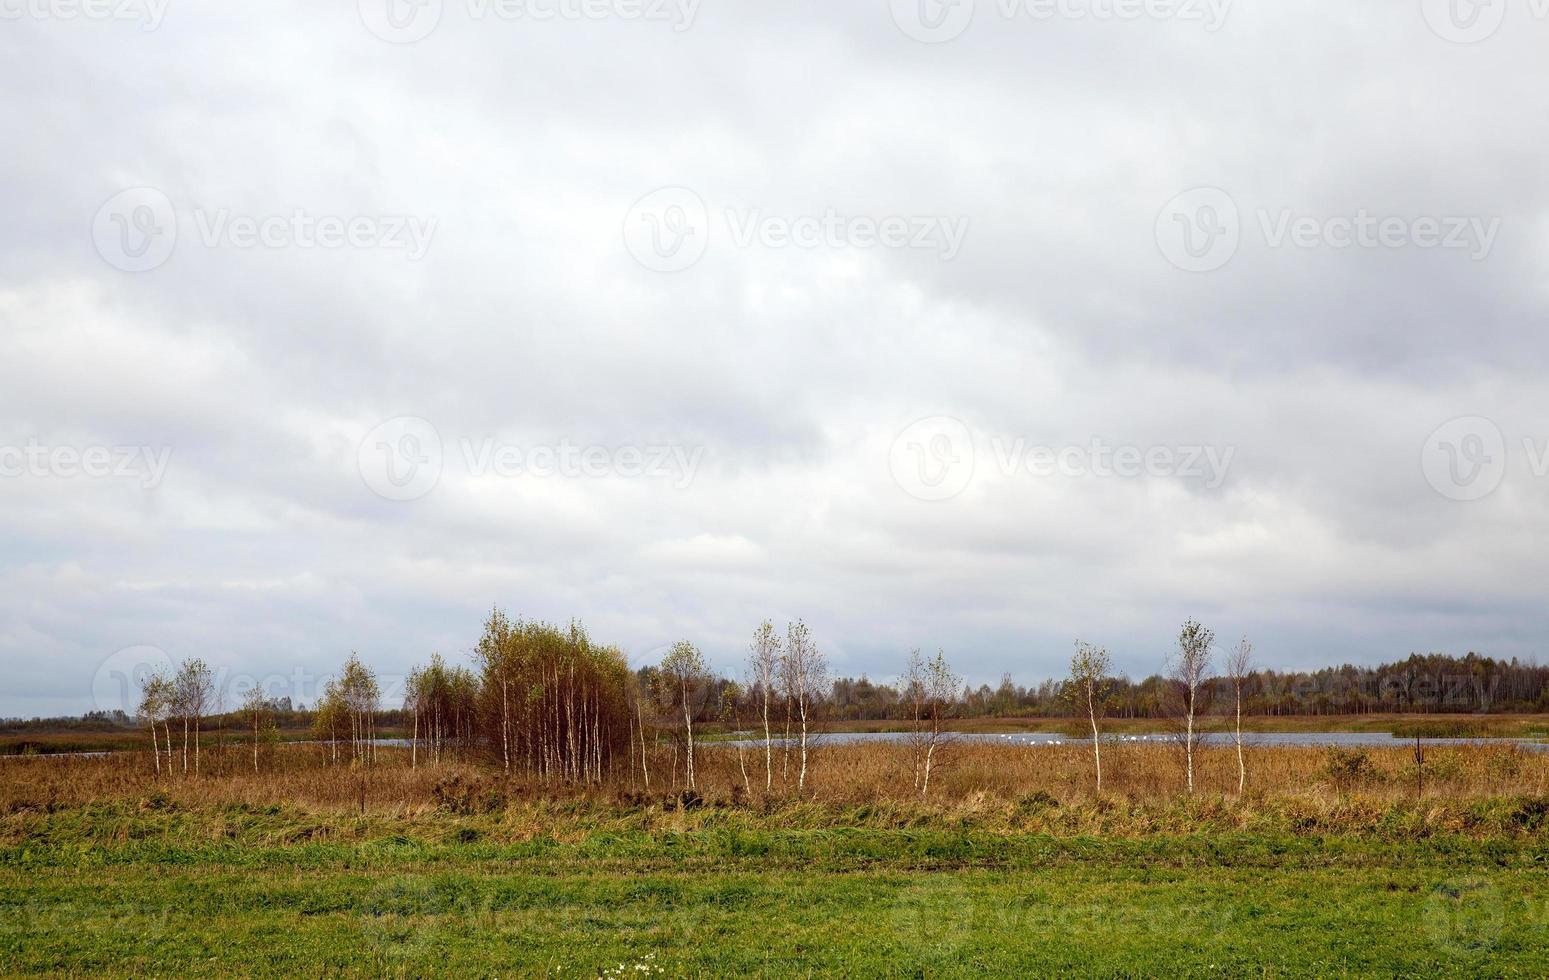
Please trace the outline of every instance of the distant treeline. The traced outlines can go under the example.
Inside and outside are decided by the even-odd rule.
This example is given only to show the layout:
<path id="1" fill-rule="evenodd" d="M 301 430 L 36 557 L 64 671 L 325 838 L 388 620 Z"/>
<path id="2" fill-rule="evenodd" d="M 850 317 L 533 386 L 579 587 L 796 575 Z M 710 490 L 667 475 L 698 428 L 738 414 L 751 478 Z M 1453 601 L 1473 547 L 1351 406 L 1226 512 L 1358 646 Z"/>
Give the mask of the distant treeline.
<path id="1" fill-rule="evenodd" d="M 1275 716 L 1393 713 L 1549 712 L 1549 666 L 1489 658 L 1471 652 L 1461 657 L 1439 654 L 1411 654 L 1406 660 L 1371 667 L 1346 665 L 1307 672 L 1254 670 L 1245 678 L 1243 709 L 1247 714 Z M 997 686 L 964 687 L 954 712 L 962 717 L 1064 717 L 1083 712 L 1072 707 L 1068 679 L 1049 679 L 1029 688 L 1019 685 L 1006 673 Z M 861 678 L 835 679 L 830 700 L 830 717 L 855 720 L 904 718 L 910 708 L 896 686 Z M 1106 679 L 1101 703 L 1108 717 L 1159 719 L 1167 717 L 1167 677 L 1157 674 L 1136 682 L 1123 675 Z M 1230 681 L 1223 677 L 1212 677 L 1205 682 L 1215 704 L 1225 705 L 1232 702 Z"/>
<path id="2" fill-rule="evenodd" d="M 1549 666 L 1485 657 L 1471 652 L 1461 657 L 1431 653 L 1373 667 L 1346 665 L 1311 671 L 1254 670 L 1245 679 L 1243 709 L 1247 714 L 1277 716 L 1390 713 L 1549 712 Z M 1069 699 L 1069 679 L 1046 679 L 1031 687 L 1018 684 L 1006 673 L 998 685 L 963 686 L 950 712 L 957 717 L 1067 717 L 1083 713 Z M 915 708 L 901 684 L 875 681 L 863 676 L 835 678 L 815 702 L 825 720 L 905 720 Z M 519 673 L 519 658 L 498 654 L 498 643 L 512 643 L 510 626 L 498 617 L 485 628 L 495 627 L 496 648 L 487 634 L 481 644 L 477 675 L 453 674 L 453 701 L 479 702 L 484 714 L 516 715 L 508 682 L 505 709 L 495 708 L 498 685 Z M 1136 681 L 1122 675 L 1105 679 L 1100 703 L 1106 716 L 1158 720 L 1167 717 L 1167 678 L 1158 674 Z M 122 711 L 96 711 L 75 717 L 0 720 L 0 735 L 42 732 L 112 732 L 144 723 Z M 698 722 L 728 718 L 732 701 L 758 693 L 756 684 L 711 672 L 691 704 Z M 268 723 L 282 731 L 319 728 L 317 712 L 284 696 L 267 700 Z M 435 685 L 423 684 L 419 699 L 437 733 L 443 716 L 459 710 L 437 702 L 446 683 L 438 660 L 423 676 L 435 679 Z M 622 666 L 622 656 L 611 650 L 601 659 L 590 651 L 583 633 L 560 636 L 560 630 L 521 626 L 556 645 L 575 643 L 589 671 L 600 661 Z M 413 703 L 405 706 L 378 704 L 375 716 L 375 731 L 397 733 L 414 730 Z M 534 678 L 522 678 L 520 705 L 543 697 L 545 670 L 551 692 L 570 682 L 568 658 L 565 677 L 554 677 L 551 663 Z M 667 684 L 659 666 L 648 665 L 633 671 L 633 692 L 661 692 Z M 240 709 L 206 716 L 205 730 L 242 730 L 251 714 Z M 1219 705 L 1229 703 L 1230 681 L 1219 676 L 1205 682 Z M 537 742 L 522 742 L 518 753 L 549 751 Z M 561 716 L 559 745 L 568 746 L 568 721 Z M 591 692 L 582 696 L 589 711 L 596 712 L 597 698 Z M 616 680 L 611 685 L 594 683 L 597 690 L 619 688 Z M 502 753 L 515 739 L 508 733 L 502 742 Z M 455 684 L 472 685 L 465 694 Z"/>

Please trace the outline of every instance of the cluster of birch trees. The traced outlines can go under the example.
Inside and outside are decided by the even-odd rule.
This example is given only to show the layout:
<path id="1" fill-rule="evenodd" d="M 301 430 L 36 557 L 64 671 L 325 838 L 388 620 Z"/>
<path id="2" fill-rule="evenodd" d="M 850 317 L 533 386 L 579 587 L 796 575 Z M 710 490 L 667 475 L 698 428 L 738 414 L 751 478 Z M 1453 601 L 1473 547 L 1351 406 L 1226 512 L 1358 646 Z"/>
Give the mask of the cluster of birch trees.
<path id="1" fill-rule="evenodd" d="M 765 793 L 774 790 L 777 770 L 782 786 L 807 791 L 815 736 L 829 697 L 828 660 L 800 619 L 779 630 L 768 619 L 755 628 L 745 664 L 744 686 L 717 676 L 691 641 L 674 643 L 660 662 L 634 673 L 619 649 L 593 643 L 579 622 L 562 627 L 507 616 L 497 608 L 490 613 L 473 653 L 476 670 L 451 666 L 438 654 L 408 675 L 402 707 L 408 716 L 411 767 L 442 764 L 450 751 L 481 749 L 508 774 L 548 781 L 600 784 L 620 773 L 639 773 L 647 790 L 652 786 L 651 761 L 666 734 L 671 751 L 670 785 L 698 789 L 695 725 L 714 720 L 736 731 L 761 730 Z M 1182 626 L 1164 676 L 1163 701 L 1175 724 L 1188 791 L 1195 789 L 1195 753 L 1202 739 L 1200 722 L 1223 679 L 1233 696 L 1240 793 L 1247 785 L 1241 721 L 1245 688 L 1253 675 L 1252 646 L 1245 638 L 1224 656 L 1222 678 L 1210 677 L 1216 656 L 1214 632 L 1191 619 Z M 200 659 L 191 659 L 145 680 L 138 714 L 150 730 L 157 774 L 174 771 L 179 731 L 183 773 L 200 772 L 200 725 L 219 705 L 212 670 Z M 949 721 L 963 708 L 962 682 L 940 650 L 930 659 L 914 649 L 896 688 L 910 726 L 906 735 L 913 785 L 923 798 L 950 755 Z M 353 652 L 337 676 L 326 683 L 313 713 L 313 733 L 326 765 L 368 765 L 376 763 L 382 692 L 374 672 Z M 1103 786 L 1101 718 L 1115 676 L 1108 650 L 1078 640 L 1068 679 L 1060 684 L 1064 700 L 1089 719 L 1096 788 Z M 274 706 L 255 688 L 241 705 L 240 718 L 251 731 L 253 768 L 258 770 L 260 742 L 275 739 Z M 746 751 L 759 740 L 738 738 L 735 753 L 745 791 L 754 789 Z"/>
<path id="2" fill-rule="evenodd" d="M 803 621 L 788 623 L 783 637 L 767 619 L 755 630 L 745 665 L 746 689 L 725 682 L 719 685 L 723 705 L 717 717 L 740 730 L 751 721 L 761 728 L 766 793 L 773 790 L 777 744 L 782 784 L 788 784 L 790 770 L 795 769 L 797 793 L 806 792 L 813 736 L 827 705 L 828 662 Z M 907 733 L 913 786 L 923 797 L 928 795 L 931 779 L 946 760 L 951 736 L 947 727 L 957 705 L 961 678 L 953 672 L 942 650 L 927 660 L 918 649 L 911 652 L 899 689 L 910 711 L 911 726 Z M 695 684 L 707 684 L 702 658 L 689 643 L 675 646 L 661 666 L 684 707 L 683 724 L 689 746 L 688 785 L 693 788 L 692 741 L 693 713 L 687 709 L 687 699 Z M 738 764 L 746 792 L 752 791 L 742 740 L 736 742 Z"/>
<path id="3" fill-rule="evenodd" d="M 1163 676 L 1162 702 L 1174 724 L 1177 741 L 1181 748 L 1187 789 L 1191 795 L 1195 789 L 1195 756 L 1202 739 L 1200 719 L 1209 710 L 1215 687 L 1208 682 L 1215 658 L 1215 633 L 1191 618 L 1181 626 L 1176 649 Z M 1111 657 L 1107 650 L 1078 640 L 1065 690 L 1067 698 L 1087 714 L 1091 728 L 1096 788 L 1100 793 L 1102 785 L 1100 720 L 1108 686 L 1113 682 Z M 1239 770 L 1238 793 L 1246 789 L 1246 768 L 1243 747 L 1242 721 L 1244 688 L 1253 673 L 1251 644 L 1245 637 L 1224 656 L 1225 679 L 1233 696 L 1234 727 L 1233 734 Z"/>
<path id="4" fill-rule="evenodd" d="M 582 625 L 573 621 L 566 629 L 521 619 L 513 620 L 497 609 L 491 613 L 474 654 L 480 670 L 479 699 L 487 744 L 492 746 L 504 772 L 545 780 L 602 784 L 631 744 L 631 714 L 629 710 L 629 671 L 626 659 L 617 648 L 593 644 Z"/>
<path id="5" fill-rule="evenodd" d="M 215 706 L 216 691 L 213 672 L 201 659 L 185 660 L 174 672 L 158 671 L 143 682 L 139 716 L 149 726 L 157 775 L 163 773 L 162 754 L 164 750 L 167 774 L 174 771 L 174 746 L 173 723 L 177 723 L 182 732 L 181 744 L 182 772 L 198 774 L 200 764 L 199 733 L 202 720 Z M 157 737 L 158 725 L 163 737 Z"/>
<path id="6" fill-rule="evenodd" d="M 713 675 L 699 650 L 687 640 L 673 644 L 658 667 L 642 669 L 636 680 L 636 722 L 640 737 L 640 766 L 646 786 L 650 789 L 649 754 L 646 734 L 654 725 L 646 710 L 652 707 L 656 727 L 674 726 L 683 746 L 685 787 L 691 791 L 697 787 L 694 726 L 697 721 L 714 720 L 736 730 L 751 725 L 761 729 L 766 793 L 774 789 L 777 753 L 781 783 L 788 786 L 793 776 L 798 793 L 807 789 L 820 708 L 827 701 L 828 662 L 803 620 L 788 623 L 783 634 L 767 619 L 755 630 L 746 663 L 745 687 Z M 745 791 L 752 793 L 752 775 L 748 769 L 745 747 L 739 739 L 734 747 Z M 676 757 L 674 753 L 672 781 L 676 781 Z"/>
<path id="7" fill-rule="evenodd" d="M 413 669 L 407 678 L 405 690 L 405 708 L 411 713 L 411 768 L 417 767 L 423 741 L 427 763 L 440 766 L 451 748 L 471 746 L 475 743 L 478 717 L 479 681 L 467 668 L 448 666 L 440 654 L 433 654 L 428 665 Z"/>
<path id="8" fill-rule="evenodd" d="M 948 739 L 945 726 L 957 703 L 957 692 L 962 679 L 953 673 L 943 651 L 939 650 L 933 658 L 926 660 L 916 648 L 911 653 L 901 687 L 912 714 L 912 728 L 909 734 L 914 785 L 922 797 L 928 796 L 931 774 L 941 764 Z"/>
<path id="9" fill-rule="evenodd" d="M 325 764 L 338 765 L 342 762 L 369 764 L 376 761 L 376 726 L 380 705 L 380 688 L 374 673 L 353 651 L 343 667 L 339 676 L 327 682 L 317 703 L 313 727 L 314 737 L 325 746 Z M 345 746 L 345 752 L 341 754 L 341 745 Z"/>

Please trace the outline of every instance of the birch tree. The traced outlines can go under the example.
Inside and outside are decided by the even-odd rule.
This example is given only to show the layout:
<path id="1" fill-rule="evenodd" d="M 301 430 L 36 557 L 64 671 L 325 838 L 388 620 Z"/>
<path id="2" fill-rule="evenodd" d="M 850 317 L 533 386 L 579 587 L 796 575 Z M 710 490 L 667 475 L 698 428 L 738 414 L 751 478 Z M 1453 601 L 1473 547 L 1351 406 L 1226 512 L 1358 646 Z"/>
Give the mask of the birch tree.
<path id="1" fill-rule="evenodd" d="M 743 725 L 744 693 L 737 684 L 729 682 L 721 687 L 718 717 L 730 732 L 740 734 Z M 745 752 L 742 738 L 736 737 L 734 744 L 735 753 L 743 782 L 743 790 L 751 799 L 751 784 L 745 760 Z"/>
<path id="2" fill-rule="evenodd" d="M 693 731 L 693 719 L 698 707 L 699 693 L 703 688 L 707 670 L 701 652 L 687 640 L 675 643 L 663 659 L 661 671 L 668 683 L 670 693 L 683 718 L 686 746 L 686 782 L 689 789 L 696 789 Z"/>
<path id="3" fill-rule="evenodd" d="M 375 760 L 375 721 L 380 699 L 380 689 L 374 674 L 353 651 L 341 671 L 337 689 L 349 721 L 352 744 L 352 758 L 368 765 Z"/>
<path id="4" fill-rule="evenodd" d="M 782 652 L 782 644 L 772 622 L 766 619 L 755 632 L 749 656 L 748 667 L 749 679 L 759 700 L 764 739 L 764 750 L 766 765 L 766 793 L 772 789 L 772 740 L 770 724 L 770 705 L 775 695 L 779 677 Z"/>
<path id="5" fill-rule="evenodd" d="M 1102 776 L 1098 719 L 1106 682 L 1112 667 L 1111 658 L 1107 650 L 1078 640 L 1070 666 L 1070 675 L 1073 698 L 1084 707 L 1088 715 L 1092 736 L 1096 789 L 1099 794 L 1102 790 Z"/>
<path id="6" fill-rule="evenodd" d="M 405 708 L 411 712 L 412 721 L 411 732 L 411 770 L 417 769 L 417 760 L 420 735 L 420 717 L 426 701 L 426 688 L 428 687 L 423 668 L 414 667 L 408 675 L 405 684 Z"/>
<path id="7" fill-rule="evenodd" d="M 1235 742 L 1239 767 L 1239 796 L 1244 792 L 1246 772 L 1243 747 L 1242 718 L 1243 693 L 1245 684 L 1252 671 L 1252 661 L 1253 645 L 1244 636 L 1237 646 L 1226 654 L 1226 672 L 1233 686 L 1235 715 Z"/>
<path id="8" fill-rule="evenodd" d="M 255 685 L 246 692 L 241 708 L 242 715 L 251 728 L 252 738 L 252 764 L 254 773 L 259 772 L 259 754 L 261 734 L 267 723 L 272 721 L 272 709 L 261 688 Z"/>
<path id="9" fill-rule="evenodd" d="M 1194 791 L 1194 754 L 1200 740 L 1196 719 L 1206 706 L 1209 692 L 1204 683 L 1212 657 L 1214 633 L 1196 621 L 1190 619 L 1182 626 L 1178 640 L 1178 650 L 1170 666 L 1167 679 L 1170 711 L 1181 727 L 1179 735 L 1184 751 L 1187 789 L 1191 795 Z"/>
<path id="10" fill-rule="evenodd" d="M 345 710 L 337 681 L 331 679 L 325 683 L 323 690 L 314 708 L 313 731 L 314 738 L 324 747 L 323 754 L 324 765 L 337 765 L 339 761 L 338 744 L 339 735 L 344 721 Z"/>
<path id="11" fill-rule="evenodd" d="M 809 733 L 820 700 L 827 682 L 827 665 L 825 657 L 811 638 L 810 629 L 799 620 L 788 625 L 782 664 L 783 685 L 799 725 L 799 750 L 800 764 L 798 780 L 798 792 L 804 792 L 809 760 Z"/>
<path id="12" fill-rule="evenodd" d="M 166 720 L 171 712 L 174 692 L 171 680 L 163 673 L 158 672 L 145 680 L 142 687 L 142 696 L 138 710 L 139 716 L 148 723 L 152 735 L 155 772 L 159 777 L 162 773 L 161 756 L 157 734 L 157 725 L 166 726 Z M 171 750 L 170 731 L 167 731 L 168 770 L 171 766 Z"/>
<path id="13" fill-rule="evenodd" d="M 183 724 L 183 770 L 185 775 L 189 770 L 190 725 L 192 728 L 193 770 L 197 776 L 200 768 L 200 750 L 199 741 L 202 718 L 214 695 L 213 673 L 202 659 L 184 660 L 173 681 L 173 701 Z"/>
<path id="14" fill-rule="evenodd" d="M 497 609 L 491 613 L 475 652 L 482 676 L 478 696 L 487 728 L 485 737 L 508 774 L 522 766 L 528 775 L 547 782 L 559 780 L 601 783 L 617 755 L 629 751 L 632 728 L 630 697 L 627 660 L 616 648 L 594 645 L 579 622 L 571 622 L 567 628 L 507 617 Z"/>
<path id="15" fill-rule="evenodd" d="M 913 726 L 910 738 L 913 762 L 914 785 L 924 799 L 928 794 L 929 782 L 934 769 L 940 766 L 949 737 L 945 730 L 945 722 L 951 711 L 961 679 L 952 672 L 941 650 L 928 662 L 916 648 L 911 653 L 903 684 L 913 717 Z"/>
<path id="16" fill-rule="evenodd" d="M 439 653 L 433 653 L 427 666 L 412 668 L 405 685 L 404 708 L 411 713 L 411 769 L 416 768 L 420 746 L 425 747 L 428 763 L 434 766 L 441 764 L 449 742 L 465 744 L 470 740 L 476 705 L 478 682 L 466 668 L 450 668 Z"/>
<path id="17" fill-rule="evenodd" d="M 646 791 L 650 792 L 650 777 L 648 760 L 647 729 L 647 720 L 645 712 L 645 703 L 652 701 L 656 675 L 652 669 L 648 678 L 644 676 L 645 672 L 630 675 L 628 693 L 634 704 L 635 721 L 638 732 L 640 759 L 640 765 Z M 631 742 L 631 752 L 633 752 L 633 742 Z"/>

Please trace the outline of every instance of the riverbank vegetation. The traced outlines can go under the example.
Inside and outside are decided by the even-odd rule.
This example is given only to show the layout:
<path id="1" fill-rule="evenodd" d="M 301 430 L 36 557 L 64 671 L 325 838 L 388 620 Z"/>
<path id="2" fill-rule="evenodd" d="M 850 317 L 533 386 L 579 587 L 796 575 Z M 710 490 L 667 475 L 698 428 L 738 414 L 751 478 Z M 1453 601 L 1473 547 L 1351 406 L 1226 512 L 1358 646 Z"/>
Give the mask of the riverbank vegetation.
<path id="1" fill-rule="evenodd" d="M 410 814 L 497 812 L 533 801 L 571 801 L 595 805 L 760 813 L 797 804 L 839 808 L 923 806 L 918 813 L 946 815 L 1020 807 L 1052 812 L 1132 813 L 1141 826 L 1189 794 L 1181 748 L 1166 742 L 1114 742 L 1103 748 L 1103 792 L 1096 792 L 1091 748 L 1085 744 L 1040 745 L 955 741 L 936 744 L 929 796 L 919 793 L 919 748 L 909 742 L 841 744 L 812 740 L 806 786 L 799 784 L 793 748 L 776 747 L 770 788 L 754 777 L 751 749 L 706 742 L 697 747 L 696 788 L 688 788 L 681 744 L 665 738 L 649 746 L 647 767 L 653 774 L 652 786 L 626 768 L 606 784 L 545 782 L 538 774 L 511 773 L 475 758 L 413 759 L 408 748 L 381 748 L 374 764 L 336 767 L 323 761 L 326 745 L 284 745 L 273 748 L 256 774 L 246 747 L 235 744 L 207 752 L 200 776 L 155 772 L 147 750 L 90 758 L 14 758 L 0 762 L 0 813 L 34 813 L 107 803 L 131 803 L 155 809 L 160 799 L 188 809 L 293 805 L 331 812 Z M 1436 816 L 1438 828 L 1451 827 L 1476 804 L 1505 800 L 1542 800 L 1549 794 L 1549 755 L 1510 744 L 1429 746 L 1418 759 L 1412 746 L 1373 748 L 1253 747 L 1246 754 L 1246 791 L 1239 793 L 1238 755 L 1230 744 L 1207 745 L 1195 753 L 1195 796 L 1227 806 L 1284 813 L 1380 815 L 1400 806 Z M 1523 827 L 1537 828 L 1538 820 L 1524 818 Z"/>
<path id="2" fill-rule="evenodd" d="M 176 678 L 199 679 L 197 663 L 168 676 L 132 729 L 133 749 L 100 756 L 0 758 L 0 971 L 225 976 L 237 972 L 407 976 L 443 973 L 639 977 L 705 974 L 979 976 L 1065 973 L 1543 975 L 1549 968 L 1549 754 L 1510 742 L 1370 747 L 1243 745 L 1237 732 L 1330 724 L 1327 717 L 1238 717 L 1247 644 L 1222 685 L 1209 673 L 1210 631 L 1190 622 L 1162 692 L 1163 720 L 1114 717 L 1107 651 L 1079 645 L 1058 717 L 969 721 L 945 653 L 909 657 L 902 710 L 871 723 L 908 733 L 897 740 L 844 742 L 824 656 L 804 624 L 760 626 L 743 683 L 715 676 L 688 641 L 638 670 L 580 629 L 508 620 L 494 613 L 467 668 L 432 657 L 393 698 L 363 658 L 351 657 L 310 713 L 250 693 L 229 719 L 204 717 L 200 699 L 179 697 Z M 1502 733 L 1521 718 L 1359 715 L 1355 725 L 1419 724 L 1410 734 L 1458 734 L 1460 720 Z M 990 727 L 1070 730 L 1056 744 L 1024 744 Z M 1176 737 L 1136 740 L 1139 725 Z"/>

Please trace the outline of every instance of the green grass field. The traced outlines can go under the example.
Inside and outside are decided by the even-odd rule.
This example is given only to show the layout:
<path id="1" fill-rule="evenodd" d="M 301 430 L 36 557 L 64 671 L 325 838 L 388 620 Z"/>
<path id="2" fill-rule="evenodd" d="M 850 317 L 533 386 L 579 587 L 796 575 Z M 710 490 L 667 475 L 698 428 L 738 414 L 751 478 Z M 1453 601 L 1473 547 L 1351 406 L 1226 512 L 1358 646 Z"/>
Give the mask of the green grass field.
<path id="1" fill-rule="evenodd" d="M 564 827 L 530 840 L 495 842 L 478 818 L 323 820 L 280 809 L 195 814 L 103 807 L 14 816 L 0 854 L 0 967 L 6 973 L 213 975 L 281 973 L 373 975 L 812 975 L 893 976 L 1045 975 L 1073 971 L 1111 975 L 1545 975 L 1549 970 L 1549 851 L 1534 834 L 1509 838 L 1434 836 L 1407 840 L 1280 833 L 1097 838 L 995 833 L 972 829 L 799 829 L 700 821 L 684 832 Z"/>

